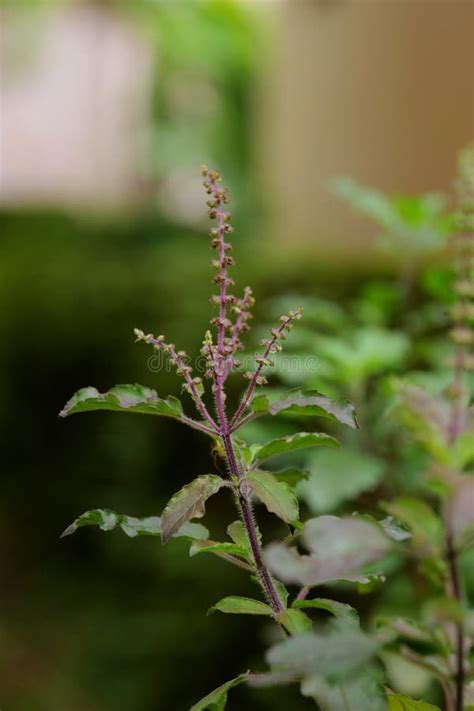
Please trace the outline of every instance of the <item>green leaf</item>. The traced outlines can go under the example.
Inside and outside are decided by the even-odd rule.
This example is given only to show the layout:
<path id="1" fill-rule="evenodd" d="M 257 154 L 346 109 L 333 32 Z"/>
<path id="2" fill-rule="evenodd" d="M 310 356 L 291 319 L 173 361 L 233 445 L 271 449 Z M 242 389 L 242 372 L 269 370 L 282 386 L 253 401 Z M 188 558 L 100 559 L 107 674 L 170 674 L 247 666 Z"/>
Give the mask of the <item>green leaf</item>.
<path id="1" fill-rule="evenodd" d="M 160 399 L 155 391 L 147 387 L 136 384 L 134 385 L 117 385 L 105 393 L 100 393 L 95 387 L 86 387 L 75 393 L 59 414 L 60 418 L 73 414 L 97 410 L 102 410 L 160 415 L 179 419 L 183 413 L 180 401 L 172 395 L 166 399 Z"/>
<path id="2" fill-rule="evenodd" d="M 273 543 L 264 550 L 264 557 L 270 569 L 285 583 L 297 583 L 301 585 L 319 585 L 338 580 L 366 583 L 372 579 L 362 572 L 364 567 L 382 558 L 390 549 L 392 544 L 375 521 L 371 522 L 365 518 L 350 517 L 340 518 L 332 516 L 321 516 L 305 523 L 301 538 L 312 555 L 302 555 L 294 548 L 289 548 L 280 543 Z"/>
<path id="3" fill-rule="evenodd" d="M 277 592 L 281 602 L 284 608 L 286 609 L 289 595 L 289 593 L 287 589 L 282 582 L 276 579 L 272 576 L 270 576 L 273 584 Z"/>
<path id="4" fill-rule="evenodd" d="M 416 701 L 402 695 L 394 694 L 388 695 L 389 711 L 440 711 L 439 707 L 433 705 L 422 701 Z"/>
<path id="5" fill-rule="evenodd" d="M 278 621 L 287 631 L 290 635 L 294 635 L 306 632 L 312 630 L 312 623 L 310 618 L 305 613 L 300 610 L 294 609 L 287 609 L 278 616 Z"/>
<path id="6" fill-rule="evenodd" d="M 342 625 L 338 622 L 332 622 L 327 629 L 316 634 L 308 632 L 289 638 L 271 648 L 267 655 L 267 660 L 270 665 L 276 665 L 279 670 L 293 672 L 300 676 L 315 674 L 321 675 L 329 681 L 337 681 L 348 677 L 364 667 L 375 654 L 379 647 L 379 642 L 353 626 Z"/>
<path id="7" fill-rule="evenodd" d="M 462 470 L 467 465 L 471 463 L 474 459 L 474 429 L 471 425 L 468 429 L 460 434 L 457 438 L 454 444 L 455 456 L 455 463 L 458 468 Z M 470 416 L 472 419 L 472 414 Z"/>
<path id="8" fill-rule="evenodd" d="M 318 338 L 315 346 L 321 359 L 324 359 L 328 374 L 337 383 L 346 383 L 353 387 L 364 382 L 371 376 L 399 367 L 409 350 L 409 339 L 404 333 L 372 326 L 366 326 L 353 330 L 343 341 L 340 334 L 334 337 L 323 336 Z"/>
<path id="9" fill-rule="evenodd" d="M 359 617 L 357 612 L 352 606 L 332 600 L 323 598 L 315 598 L 308 600 L 300 600 L 296 599 L 292 604 L 292 608 L 296 609 L 309 608 L 324 610 L 331 613 L 334 617 L 342 622 L 359 627 Z"/>
<path id="10" fill-rule="evenodd" d="M 375 675 L 364 671 L 355 678 L 341 683 L 333 684 L 327 683 L 320 675 L 315 674 L 305 678 L 301 685 L 301 692 L 303 696 L 312 698 L 318 703 L 318 707 L 323 711 L 387 711 L 387 701 L 381 684 Z"/>
<path id="11" fill-rule="evenodd" d="M 271 473 L 259 470 L 248 473 L 245 478 L 249 483 L 254 493 L 264 504 L 268 510 L 276 515 L 284 521 L 288 523 L 299 518 L 299 514 L 298 499 L 289 485 L 280 481 Z"/>
<path id="12" fill-rule="evenodd" d="M 258 461 L 262 461 L 270 457 L 295 451 L 303 448 L 319 446 L 339 447 L 339 443 L 336 439 L 324 433 L 311 433 L 301 432 L 296 434 L 273 440 L 255 449 L 255 456 Z"/>
<path id="13" fill-rule="evenodd" d="M 245 682 L 249 673 L 247 672 L 223 684 L 192 706 L 191 711 L 224 711 L 227 701 L 227 695 L 229 690 Z"/>
<path id="14" fill-rule="evenodd" d="M 448 235 L 453 228 L 453 217 L 445 212 L 446 196 L 440 193 L 430 193 L 406 196 L 390 196 L 372 188 L 359 185 L 350 178 L 341 177 L 332 181 L 333 190 L 340 197 L 348 202 L 357 212 L 370 218 L 385 231 L 379 241 L 380 247 L 387 251 L 399 254 L 402 249 L 412 254 L 442 250 Z"/>
<path id="15" fill-rule="evenodd" d="M 227 533 L 234 543 L 248 551 L 250 548 L 245 527 L 241 520 L 238 520 L 231 523 L 227 528 Z M 261 536 L 258 541 L 261 543 Z"/>
<path id="16" fill-rule="evenodd" d="M 295 468 L 289 468 L 281 471 L 272 472 L 276 478 L 280 481 L 286 482 L 290 487 L 296 486 L 299 482 L 306 481 L 310 473 L 309 469 L 300 470 Z"/>
<path id="17" fill-rule="evenodd" d="M 299 496 L 306 502 L 313 512 L 317 514 L 334 512 L 346 501 L 353 499 L 363 492 L 375 488 L 383 476 L 384 464 L 380 459 L 349 449 L 323 449 L 310 453 L 306 463 L 312 472 L 307 482 L 301 484 L 298 489 Z"/>
<path id="18" fill-rule="evenodd" d="M 230 596 L 224 598 L 209 609 L 208 614 L 218 611 L 229 614 L 244 614 L 270 616 L 273 615 L 271 607 L 265 603 L 260 601 L 244 597 L 236 596 Z"/>
<path id="19" fill-rule="evenodd" d="M 358 427 L 353 405 L 349 403 L 339 404 L 334 402 L 327 397 L 314 390 L 304 391 L 300 389 L 296 389 L 287 393 L 284 398 L 272 404 L 266 395 L 259 395 L 252 401 L 251 406 L 254 413 L 259 415 L 268 413 L 274 416 L 283 413 L 294 417 L 311 416 L 322 416 L 354 428 Z"/>
<path id="20" fill-rule="evenodd" d="M 222 488 L 225 484 L 224 480 L 216 475 L 203 475 L 198 477 L 189 484 L 185 486 L 171 498 L 164 510 L 161 518 L 162 532 L 162 540 L 165 544 L 168 539 L 188 521 L 193 518 L 201 518 L 205 513 L 205 505 L 208 499 Z"/>
<path id="21" fill-rule="evenodd" d="M 102 531 L 109 531 L 119 526 L 128 537 L 135 537 L 139 535 L 149 535 L 156 536 L 161 535 L 161 521 L 160 517 L 137 518 L 119 514 L 107 509 L 95 509 L 84 513 L 75 520 L 70 526 L 66 528 L 61 537 L 67 536 L 76 532 L 78 528 L 89 525 L 98 525 Z M 206 539 L 209 534 L 205 527 L 196 523 L 186 523 L 173 534 L 173 537 L 185 537 L 197 540 Z"/>
<path id="22" fill-rule="evenodd" d="M 190 556 L 192 557 L 200 553 L 224 553 L 230 555 L 237 556 L 244 559 L 247 559 L 247 549 L 233 543 L 225 542 L 217 542 L 210 540 L 199 540 L 192 543 L 190 550 Z"/>
<path id="23" fill-rule="evenodd" d="M 426 548 L 432 549 L 440 546 L 443 536 L 443 529 L 442 522 L 430 507 L 424 502 L 418 499 L 407 497 L 400 497 L 392 501 L 382 503 L 381 508 L 403 523 L 412 533 L 412 540 L 415 547 Z"/>
<path id="24" fill-rule="evenodd" d="M 445 399 L 439 396 L 432 396 L 418 386 L 394 380 L 393 387 L 398 396 L 398 402 L 393 409 L 393 414 L 403 426 L 407 428 L 413 436 L 435 460 L 448 465 L 453 464 L 453 456 L 449 442 L 449 436 L 451 417 L 451 404 Z"/>

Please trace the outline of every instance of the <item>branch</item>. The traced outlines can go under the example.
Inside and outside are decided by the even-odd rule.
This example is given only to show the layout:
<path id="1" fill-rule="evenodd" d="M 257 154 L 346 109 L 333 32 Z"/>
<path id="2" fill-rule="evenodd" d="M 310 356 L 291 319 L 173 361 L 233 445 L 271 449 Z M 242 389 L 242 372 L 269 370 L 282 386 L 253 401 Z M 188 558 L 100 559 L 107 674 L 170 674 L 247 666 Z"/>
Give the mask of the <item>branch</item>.
<path id="1" fill-rule="evenodd" d="M 143 331 L 135 328 L 134 332 L 138 340 L 143 340 L 145 343 L 152 344 L 156 350 L 162 350 L 166 352 L 177 369 L 177 373 L 182 376 L 185 383 L 186 388 L 191 395 L 200 414 L 209 424 L 213 432 L 219 434 L 219 428 L 215 421 L 209 413 L 203 400 L 198 390 L 197 386 L 201 381 L 200 377 L 193 379 L 190 374 L 193 369 L 184 362 L 186 355 L 185 351 L 176 352 L 174 344 L 165 342 L 164 336 L 155 337 L 152 333 L 145 335 Z"/>
<path id="2" fill-rule="evenodd" d="M 278 341 L 285 337 L 285 332 L 290 330 L 295 320 L 300 320 L 303 310 L 299 308 L 280 318 L 282 322 L 279 328 L 271 330 L 272 338 L 264 341 L 266 347 L 263 355 L 256 358 L 258 364 L 256 370 L 248 375 L 250 382 L 232 419 L 230 425 L 232 431 L 237 428 L 241 416 L 247 407 L 252 397 L 256 387 L 260 384 L 265 384 L 266 380 L 262 376 L 263 367 L 273 364 L 269 360 L 269 355 L 274 352 L 281 349 Z"/>

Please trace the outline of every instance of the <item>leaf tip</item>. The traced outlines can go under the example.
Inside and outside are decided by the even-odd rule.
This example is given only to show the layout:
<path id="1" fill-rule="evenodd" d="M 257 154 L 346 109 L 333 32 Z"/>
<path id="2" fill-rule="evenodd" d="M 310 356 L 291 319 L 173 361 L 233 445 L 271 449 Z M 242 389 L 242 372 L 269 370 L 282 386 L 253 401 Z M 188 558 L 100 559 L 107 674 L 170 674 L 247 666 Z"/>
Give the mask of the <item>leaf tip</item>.
<path id="1" fill-rule="evenodd" d="M 71 535 L 76 532 L 77 528 L 76 524 L 72 523 L 61 533 L 60 538 L 61 539 L 70 535 Z"/>

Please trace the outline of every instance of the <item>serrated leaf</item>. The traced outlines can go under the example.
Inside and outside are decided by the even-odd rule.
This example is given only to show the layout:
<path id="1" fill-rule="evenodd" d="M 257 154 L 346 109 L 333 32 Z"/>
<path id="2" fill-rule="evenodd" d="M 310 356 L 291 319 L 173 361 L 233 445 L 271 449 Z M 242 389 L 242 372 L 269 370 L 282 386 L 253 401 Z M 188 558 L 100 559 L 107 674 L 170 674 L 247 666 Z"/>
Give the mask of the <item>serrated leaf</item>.
<path id="1" fill-rule="evenodd" d="M 290 486 L 284 482 L 278 481 L 274 475 L 268 472 L 258 470 L 247 474 L 246 479 L 250 485 L 254 494 L 255 494 L 271 513 L 273 513 L 287 523 L 298 519 L 299 515 L 299 508 L 296 496 Z"/>
<path id="2" fill-rule="evenodd" d="M 402 695 L 394 694 L 388 695 L 389 711 L 440 711 L 439 707 L 433 705 L 423 701 L 416 701 Z"/>
<path id="3" fill-rule="evenodd" d="M 312 623 L 310 618 L 303 612 L 297 609 L 287 609 L 278 616 L 278 621 L 287 631 L 291 636 L 310 631 L 312 628 Z"/>
<path id="4" fill-rule="evenodd" d="M 363 571 L 364 567 L 382 558 L 390 549 L 392 544 L 375 522 L 371 523 L 367 520 L 354 517 L 339 518 L 332 516 L 323 516 L 309 521 L 303 527 L 302 538 L 311 555 L 300 555 L 296 549 L 287 547 L 280 543 L 273 543 L 264 550 L 264 557 L 270 569 L 282 580 L 287 583 L 293 582 L 303 585 L 319 585 L 338 580 L 366 583 L 371 580 Z"/>
<path id="5" fill-rule="evenodd" d="M 329 681 L 336 681 L 346 678 L 364 667 L 374 655 L 379 647 L 379 642 L 353 626 L 349 626 L 334 622 L 329 625 L 326 630 L 317 634 L 308 632 L 287 639 L 271 648 L 267 655 L 267 660 L 270 665 L 276 665 L 279 670 L 288 671 L 303 676 L 317 673 Z"/>
<path id="6" fill-rule="evenodd" d="M 270 414 L 274 416 L 283 413 L 295 417 L 322 416 L 356 429 L 358 426 L 353 405 L 349 403 L 340 404 L 333 401 L 329 398 L 314 390 L 305 391 L 300 389 L 296 389 L 289 392 L 279 401 L 271 403 L 266 395 L 259 395 L 251 402 L 251 408 L 255 414 Z"/>
<path id="7" fill-rule="evenodd" d="M 188 521 L 193 518 L 201 518 L 205 513 L 205 505 L 208 499 L 222 488 L 225 484 L 224 480 L 216 475 L 201 475 L 189 484 L 185 485 L 182 489 L 173 496 L 163 511 L 161 519 L 162 533 L 162 540 L 165 544 L 168 539 Z"/>
<path id="8" fill-rule="evenodd" d="M 73 414 L 97 410 L 103 410 L 144 414 L 160 415 L 179 419 L 183 413 L 180 401 L 172 395 L 166 399 L 159 398 L 156 391 L 142 385 L 117 385 L 105 393 L 100 393 L 95 387 L 86 387 L 76 392 L 59 414 L 60 418 Z"/>
<path id="9" fill-rule="evenodd" d="M 299 609 L 310 608 L 324 610 L 331 613 L 334 617 L 342 622 L 359 627 L 359 617 L 357 611 L 351 606 L 347 604 L 332 600 L 323 598 L 316 598 L 308 600 L 300 600 L 296 599 L 292 604 L 292 608 Z"/>
<path id="10" fill-rule="evenodd" d="M 213 691 L 191 707 L 190 711 L 224 711 L 227 701 L 227 697 L 228 691 L 246 681 L 249 673 L 247 672 L 223 684 Z"/>
<path id="11" fill-rule="evenodd" d="M 273 615 L 271 607 L 263 602 L 249 598 L 237 596 L 230 596 L 224 598 L 209 609 L 208 614 L 218 611 L 228 614 L 244 614 L 270 616 Z"/>
<path id="12" fill-rule="evenodd" d="M 241 558 L 247 559 L 247 549 L 234 543 L 224 542 L 217 542 L 210 540 L 199 540 L 192 543 L 190 550 L 190 556 L 192 557 L 200 553 L 224 553 L 230 555 L 237 556 Z"/>
<path id="13" fill-rule="evenodd" d="M 161 521 L 160 517 L 155 517 L 137 518 L 116 513 L 107 509 L 96 509 L 84 513 L 75 520 L 70 526 L 66 528 L 61 537 L 64 537 L 75 533 L 78 528 L 89 525 L 98 525 L 102 531 L 109 531 L 119 526 L 128 537 L 135 537 L 139 535 L 149 535 L 156 536 L 161 535 Z M 206 539 L 209 534 L 205 527 L 196 523 L 186 523 L 178 530 L 173 535 L 173 537 L 186 537 L 197 540 Z"/>
<path id="14" fill-rule="evenodd" d="M 339 443 L 335 438 L 323 433 L 311 433 L 301 432 L 296 434 L 276 439 L 261 446 L 255 448 L 254 455 L 257 461 L 262 461 L 276 455 L 283 454 L 309 447 L 323 446 L 338 447 Z"/>

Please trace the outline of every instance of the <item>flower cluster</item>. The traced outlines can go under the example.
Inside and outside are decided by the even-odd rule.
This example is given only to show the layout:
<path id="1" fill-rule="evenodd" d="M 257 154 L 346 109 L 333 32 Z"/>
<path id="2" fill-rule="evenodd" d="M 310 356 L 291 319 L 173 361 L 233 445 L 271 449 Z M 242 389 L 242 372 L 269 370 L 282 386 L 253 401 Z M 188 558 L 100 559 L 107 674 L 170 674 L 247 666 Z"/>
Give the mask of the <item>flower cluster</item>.
<path id="1" fill-rule="evenodd" d="M 164 336 L 154 336 L 135 328 L 136 337 L 157 349 L 166 352 L 184 382 L 184 388 L 192 397 L 201 415 L 218 435 L 229 427 L 225 407 L 226 399 L 225 384 L 228 376 L 233 369 L 239 369 L 241 365 L 236 356 L 237 352 L 243 349 L 242 335 L 250 329 L 251 310 L 255 302 L 250 286 L 245 288 L 242 297 L 238 298 L 228 291 L 236 284 L 227 271 L 236 264 L 231 254 L 232 246 L 228 239 L 233 230 L 231 223 L 231 213 L 225 208 L 229 202 L 229 190 L 223 186 L 219 172 L 203 166 L 204 185 L 208 198 L 207 202 L 209 218 L 216 223 L 210 229 L 211 245 L 218 255 L 210 264 L 216 272 L 213 281 L 219 289 L 209 300 L 217 307 L 218 313 L 211 320 L 211 325 L 215 326 L 216 337 L 208 329 L 202 342 L 201 353 L 206 360 L 205 378 L 211 380 L 215 403 L 216 419 L 211 416 L 203 399 L 204 387 L 201 378 L 193 377 L 188 357 L 184 351 L 176 351 L 174 344 L 166 342 Z M 262 370 L 275 365 L 269 356 L 281 350 L 281 341 L 285 339 L 296 321 L 301 317 L 303 309 L 299 308 L 281 317 L 279 326 L 271 330 L 270 338 L 262 340 L 263 352 L 255 358 L 256 370 L 243 373 L 250 382 L 230 422 L 231 430 L 236 429 L 250 402 L 256 387 L 268 383 Z"/>

